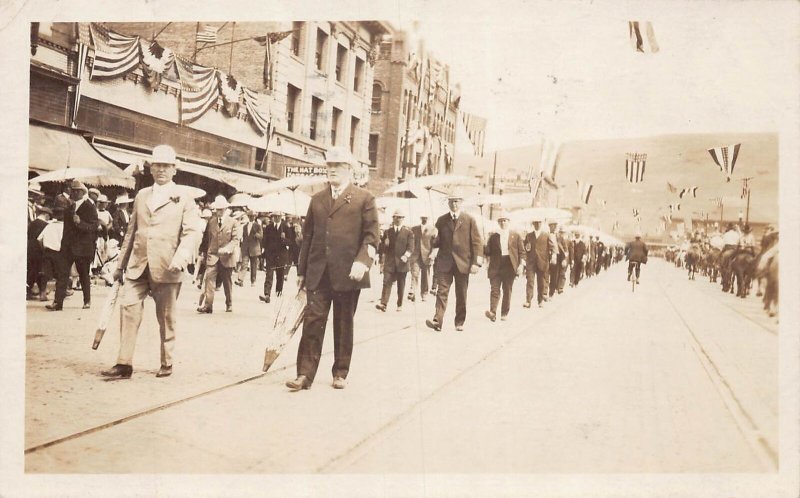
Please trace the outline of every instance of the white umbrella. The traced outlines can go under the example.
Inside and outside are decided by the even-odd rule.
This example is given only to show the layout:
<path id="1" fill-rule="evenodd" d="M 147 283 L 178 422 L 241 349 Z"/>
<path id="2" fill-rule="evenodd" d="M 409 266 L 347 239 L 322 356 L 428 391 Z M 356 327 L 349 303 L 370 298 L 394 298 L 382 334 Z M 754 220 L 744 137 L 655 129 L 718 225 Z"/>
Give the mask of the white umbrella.
<path id="1" fill-rule="evenodd" d="M 306 216 L 311 197 L 303 192 L 291 192 L 285 190 L 277 193 L 250 200 L 248 206 L 252 211 L 264 213 L 280 211 L 281 212 L 297 216 Z"/>
<path id="2" fill-rule="evenodd" d="M 185 185 L 179 185 L 179 188 L 194 199 L 200 198 L 206 195 L 206 191 L 197 187 Z"/>
<path id="3" fill-rule="evenodd" d="M 281 191 L 281 190 L 286 189 L 293 191 L 298 188 L 319 185 L 328 181 L 326 176 L 293 176 L 291 177 L 286 177 L 276 181 L 270 182 L 260 191 L 255 193 L 264 195 Z"/>
<path id="4" fill-rule="evenodd" d="M 417 177 L 402 183 L 393 186 L 384 191 L 384 194 L 388 194 L 409 191 L 415 188 L 423 188 L 429 190 L 434 187 L 441 186 L 441 187 L 452 186 L 477 186 L 479 182 L 475 178 L 463 175 L 454 175 L 442 174 L 440 175 L 432 175 Z"/>
<path id="5" fill-rule="evenodd" d="M 135 188 L 135 179 L 128 174 L 120 170 L 118 173 L 107 170 L 94 168 L 68 167 L 46 173 L 29 180 L 29 184 L 39 184 L 45 182 L 65 182 L 69 180 L 77 179 L 86 184 L 94 186 L 118 186 L 130 189 Z"/>
<path id="6" fill-rule="evenodd" d="M 379 220 L 381 224 L 385 224 L 390 223 L 393 212 L 397 209 L 401 209 L 405 214 L 405 223 L 410 226 L 417 224 L 421 216 L 426 216 L 430 219 L 434 219 L 444 212 L 447 208 L 443 206 L 439 209 L 432 209 L 430 204 L 422 201 L 421 199 L 411 198 L 385 197 L 378 197 L 376 200 L 376 206 L 379 211 Z"/>
<path id="7" fill-rule="evenodd" d="M 248 206 L 253 197 L 245 193 L 235 193 L 228 201 L 231 207 L 243 207 Z"/>

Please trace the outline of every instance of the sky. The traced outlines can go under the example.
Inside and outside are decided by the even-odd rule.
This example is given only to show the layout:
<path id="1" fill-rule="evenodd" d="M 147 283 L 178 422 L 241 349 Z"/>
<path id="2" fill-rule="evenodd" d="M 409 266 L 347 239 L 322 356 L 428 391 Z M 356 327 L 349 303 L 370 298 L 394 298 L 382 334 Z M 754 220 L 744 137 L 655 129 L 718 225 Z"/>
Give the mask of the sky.
<path id="1" fill-rule="evenodd" d="M 798 92 L 786 82 L 795 80 L 797 68 L 785 62 L 788 49 L 797 51 L 796 8 L 787 2 L 519 2 L 458 5 L 446 2 L 438 8 L 423 8 L 418 33 L 435 56 L 451 66 L 452 81 L 461 82 L 462 109 L 488 118 L 486 150 L 525 146 L 542 137 L 564 140 L 649 136 L 668 133 L 751 132 L 777 131 L 782 111 Z M 628 20 L 651 21 L 661 50 L 655 54 L 639 54 L 629 45 Z M 411 17 L 391 21 L 410 30 Z"/>

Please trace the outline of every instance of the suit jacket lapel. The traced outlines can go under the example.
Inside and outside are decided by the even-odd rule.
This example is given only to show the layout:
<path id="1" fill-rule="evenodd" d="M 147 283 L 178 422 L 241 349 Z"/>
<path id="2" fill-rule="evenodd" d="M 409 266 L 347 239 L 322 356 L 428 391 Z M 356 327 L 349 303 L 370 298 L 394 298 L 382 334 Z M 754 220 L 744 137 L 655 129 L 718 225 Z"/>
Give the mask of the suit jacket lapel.
<path id="1" fill-rule="evenodd" d="M 176 196 L 174 194 L 175 190 L 173 186 L 169 187 L 169 191 L 167 192 L 167 196 L 162 200 L 160 204 L 156 205 L 152 210 L 153 213 L 168 203 L 171 202 L 171 197 L 172 197 Z M 151 196 L 152 194 L 152 189 L 151 191 Z"/>
<path id="2" fill-rule="evenodd" d="M 346 187 L 339 195 L 335 201 L 333 201 L 333 205 L 330 211 L 330 215 L 334 214 L 346 201 L 346 198 L 350 191 L 352 187 L 352 182 L 346 186 Z"/>
<path id="3" fill-rule="evenodd" d="M 461 225 L 462 225 L 464 221 L 461 213 L 460 212 L 457 218 L 454 230 L 454 232 L 458 230 Z"/>

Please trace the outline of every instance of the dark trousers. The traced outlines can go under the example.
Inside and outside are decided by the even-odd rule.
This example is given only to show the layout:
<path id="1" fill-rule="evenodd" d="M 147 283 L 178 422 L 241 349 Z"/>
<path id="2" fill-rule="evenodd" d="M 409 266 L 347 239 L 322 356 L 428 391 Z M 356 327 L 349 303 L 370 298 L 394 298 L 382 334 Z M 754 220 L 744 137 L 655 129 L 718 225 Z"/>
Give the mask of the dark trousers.
<path id="1" fill-rule="evenodd" d="M 259 256 L 248 256 L 249 263 L 250 277 L 251 283 L 255 283 L 257 277 L 257 273 L 259 266 Z"/>
<path id="2" fill-rule="evenodd" d="M 37 285 L 39 293 L 44 292 L 46 283 L 42 271 L 44 257 L 41 253 L 36 255 L 29 256 L 27 260 L 27 267 L 26 282 L 28 294 L 33 294 L 33 285 Z"/>
<path id="3" fill-rule="evenodd" d="M 629 280 L 634 269 L 635 267 L 635 278 L 639 280 L 640 274 L 640 263 L 633 261 L 629 261 L 628 270 L 628 278 Z"/>
<path id="4" fill-rule="evenodd" d="M 83 294 L 84 305 L 91 302 L 91 285 L 89 272 L 92 260 L 92 256 L 77 256 L 67 250 L 60 253 L 60 262 L 61 268 L 57 280 L 54 304 L 58 306 L 62 306 L 65 299 L 71 267 L 74 263 L 77 270 Z"/>
<path id="5" fill-rule="evenodd" d="M 346 378 L 349 372 L 353 347 L 353 330 L 354 316 L 361 290 L 339 292 L 332 290 L 326 269 L 317 288 L 313 290 L 308 290 L 301 340 L 298 348 L 297 363 L 297 376 L 304 375 L 313 382 L 319 365 L 325 332 L 331 305 L 333 303 L 334 361 L 332 369 L 332 376 Z"/>
<path id="6" fill-rule="evenodd" d="M 459 326 L 464 324 L 466 317 L 466 300 L 469 277 L 469 273 L 460 273 L 457 269 L 453 268 L 453 270 L 444 272 L 442 271 L 436 272 L 437 281 L 436 302 L 434 320 L 441 324 L 446 310 L 450 288 L 455 280 L 455 287 L 456 307 L 454 325 Z"/>
<path id="7" fill-rule="evenodd" d="M 391 287 L 395 281 L 397 284 L 397 307 L 402 306 L 407 272 L 402 272 L 396 271 L 394 272 L 384 271 L 383 276 L 383 285 L 381 297 L 381 302 L 384 306 L 387 304 L 391 294 Z"/>
<path id="8" fill-rule="evenodd" d="M 558 266 L 557 290 L 559 293 L 563 292 L 566 282 L 567 272 L 567 268 L 564 263 L 560 263 Z"/>
<path id="9" fill-rule="evenodd" d="M 279 296 L 282 294 L 284 280 L 285 268 L 284 266 L 277 266 L 268 261 L 267 263 L 265 280 L 264 285 L 264 296 L 269 297 L 271 293 L 273 280 L 273 275 L 275 275 L 275 287 L 276 295 Z"/>
<path id="10" fill-rule="evenodd" d="M 572 266 L 571 277 L 571 283 L 576 287 L 581 279 L 581 275 L 583 268 L 583 262 L 578 258 Z"/>
<path id="11" fill-rule="evenodd" d="M 528 264 L 526 271 L 526 278 L 527 282 L 526 287 L 526 302 L 531 303 L 534 296 L 534 285 L 536 290 L 537 302 L 541 303 L 545 300 L 546 286 L 546 281 L 547 269 L 538 269 L 535 264 Z"/>
<path id="12" fill-rule="evenodd" d="M 501 316 L 507 315 L 510 310 L 510 302 L 513 285 L 516 275 L 511 263 L 509 256 L 503 256 L 501 261 L 500 270 L 497 275 L 489 277 L 491 289 L 490 294 L 490 312 L 495 313 L 500 299 L 501 287 L 502 293 Z"/>
<path id="13" fill-rule="evenodd" d="M 557 290 L 559 277 L 561 266 L 558 262 L 554 264 L 550 264 L 549 269 L 548 276 L 549 274 L 548 283 L 548 295 L 553 296 Z"/>

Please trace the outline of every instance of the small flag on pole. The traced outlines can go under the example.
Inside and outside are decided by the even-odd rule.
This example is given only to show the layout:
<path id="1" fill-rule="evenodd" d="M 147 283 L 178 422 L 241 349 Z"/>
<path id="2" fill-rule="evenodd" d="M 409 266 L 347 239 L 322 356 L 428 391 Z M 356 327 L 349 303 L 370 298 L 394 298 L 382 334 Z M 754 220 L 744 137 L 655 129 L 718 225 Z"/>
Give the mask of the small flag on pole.
<path id="1" fill-rule="evenodd" d="M 734 170 L 734 169 L 741 143 L 727 146 L 708 149 L 708 151 L 712 158 L 726 176 L 728 183 Z"/>
<path id="2" fill-rule="evenodd" d="M 629 21 L 629 36 L 632 47 L 638 52 L 643 53 L 656 53 L 659 51 L 659 47 L 656 41 L 654 32 L 651 21 Z"/>
<path id="3" fill-rule="evenodd" d="M 636 183 L 643 181 L 645 170 L 647 154 L 633 153 L 627 153 L 626 166 L 625 175 L 629 182 Z"/>
<path id="4" fill-rule="evenodd" d="M 671 204 L 670 203 L 669 208 L 671 214 L 673 211 L 680 211 L 680 203 L 675 203 L 677 204 Z"/>
<path id="5" fill-rule="evenodd" d="M 749 194 L 750 189 L 749 184 L 749 182 L 750 178 L 746 178 L 744 179 L 743 180 L 743 186 L 742 188 L 741 199 L 745 199 Z"/>
<path id="6" fill-rule="evenodd" d="M 710 198 L 710 199 L 714 205 L 718 207 L 722 206 L 723 202 L 723 198 L 721 197 L 713 197 L 715 198 Z"/>
<path id="7" fill-rule="evenodd" d="M 578 190 L 578 194 L 581 200 L 584 204 L 588 204 L 591 193 L 593 186 L 592 184 L 585 183 L 579 180 L 576 180 Z"/>
<path id="8" fill-rule="evenodd" d="M 637 208 L 633 208 L 632 213 L 633 211 L 633 216 L 634 218 L 638 218 L 640 215 L 640 213 L 638 209 Z"/>
<path id="9" fill-rule="evenodd" d="M 691 194 L 693 198 L 696 198 L 696 193 L 698 188 L 697 186 L 693 186 L 691 187 L 687 187 L 683 188 L 679 194 L 679 198 L 683 198 L 685 196 L 683 195 L 687 195 Z"/>
<path id="10" fill-rule="evenodd" d="M 219 28 L 214 27 L 207 25 L 203 25 L 202 29 L 197 31 L 196 39 L 197 43 L 210 43 L 214 44 L 217 43 L 217 32 Z"/>
<path id="11" fill-rule="evenodd" d="M 487 119 L 468 113 L 462 113 L 462 122 L 464 123 L 468 136 L 469 141 L 473 145 L 475 156 L 483 157 L 484 151 L 485 131 L 487 123 Z"/>

